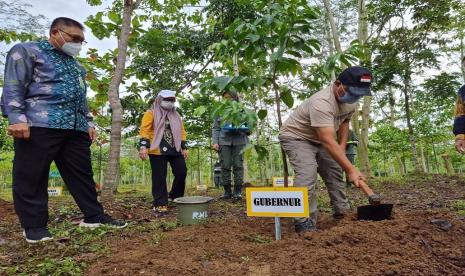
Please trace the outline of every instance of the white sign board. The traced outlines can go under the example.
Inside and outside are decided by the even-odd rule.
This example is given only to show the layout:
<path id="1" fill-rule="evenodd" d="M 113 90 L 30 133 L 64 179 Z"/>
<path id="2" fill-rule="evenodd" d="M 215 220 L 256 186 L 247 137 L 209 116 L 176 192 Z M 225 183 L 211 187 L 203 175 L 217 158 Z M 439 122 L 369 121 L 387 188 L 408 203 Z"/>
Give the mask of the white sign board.
<path id="1" fill-rule="evenodd" d="M 284 187 L 284 177 L 273 177 L 273 187 Z M 289 187 L 293 186 L 294 178 L 293 176 L 289 176 L 288 179 L 288 187 Z"/>
<path id="2" fill-rule="evenodd" d="M 63 188 L 61 187 L 48 187 L 48 195 L 51 196 L 60 196 L 62 193 Z"/>
<path id="3" fill-rule="evenodd" d="M 306 187 L 289 187 L 285 188 L 277 187 L 269 187 L 265 188 L 246 188 L 247 200 L 247 216 L 273 217 L 309 217 L 308 190 Z"/>

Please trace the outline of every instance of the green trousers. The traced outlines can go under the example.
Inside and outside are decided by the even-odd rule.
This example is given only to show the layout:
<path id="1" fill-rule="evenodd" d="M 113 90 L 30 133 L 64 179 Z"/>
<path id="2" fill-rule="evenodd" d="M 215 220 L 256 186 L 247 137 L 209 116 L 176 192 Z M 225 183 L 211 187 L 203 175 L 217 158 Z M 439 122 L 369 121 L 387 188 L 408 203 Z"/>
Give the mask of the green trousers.
<path id="1" fill-rule="evenodd" d="M 222 181 L 221 182 L 224 187 L 225 191 L 231 191 L 231 186 L 232 180 L 231 173 L 235 174 L 234 175 L 234 184 L 235 190 L 240 191 L 243 183 L 243 176 L 244 172 L 243 165 L 243 154 L 241 152 L 245 145 L 238 145 L 232 146 L 220 145 L 220 159 L 222 171 L 221 172 Z"/>

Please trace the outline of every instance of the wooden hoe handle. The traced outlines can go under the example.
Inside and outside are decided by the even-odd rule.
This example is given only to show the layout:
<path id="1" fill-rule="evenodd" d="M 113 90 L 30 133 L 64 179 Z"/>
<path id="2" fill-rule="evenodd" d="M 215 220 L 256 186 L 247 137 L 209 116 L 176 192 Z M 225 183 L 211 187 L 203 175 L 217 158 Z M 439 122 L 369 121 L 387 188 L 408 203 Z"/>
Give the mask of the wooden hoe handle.
<path id="1" fill-rule="evenodd" d="M 370 204 L 373 205 L 377 205 L 381 203 L 381 197 L 377 194 L 375 194 L 371 188 L 362 180 L 360 180 L 359 183 L 359 188 L 368 196 Z"/>
<path id="2" fill-rule="evenodd" d="M 364 182 L 366 181 L 360 180 L 359 183 L 359 188 L 369 197 L 373 195 L 374 195 L 374 193 L 372 189 Z"/>

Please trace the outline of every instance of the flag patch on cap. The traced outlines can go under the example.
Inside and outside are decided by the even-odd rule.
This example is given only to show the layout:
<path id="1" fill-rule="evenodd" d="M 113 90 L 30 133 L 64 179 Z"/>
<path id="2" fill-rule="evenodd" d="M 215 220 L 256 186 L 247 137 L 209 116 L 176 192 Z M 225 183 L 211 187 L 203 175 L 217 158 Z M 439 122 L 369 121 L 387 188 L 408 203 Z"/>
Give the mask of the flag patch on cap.
<path id="1" fill-rule="evenodd" d="M 366 75 L 362 75 L 360 81 L 360 82 L 365 83 L 371 83 L 372 78 L 371 75 L 365 74 Z"/>

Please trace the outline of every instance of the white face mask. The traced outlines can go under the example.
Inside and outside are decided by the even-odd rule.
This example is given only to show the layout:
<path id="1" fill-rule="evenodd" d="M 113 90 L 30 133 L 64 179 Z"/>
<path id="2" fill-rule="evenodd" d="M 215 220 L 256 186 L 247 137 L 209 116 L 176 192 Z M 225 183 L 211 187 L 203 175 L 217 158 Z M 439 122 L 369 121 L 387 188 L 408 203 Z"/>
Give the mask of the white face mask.
<path id="1" fill-rule="evenodd" d="M 160 104 L 160 105 L 163 109 L 170 110 L 174 108 L 175 104 L 174 102 L 170 101 L 166 101 L 162 100 Z"/>
<path id="2" fill-rule="evenodd" d="M 61 37 L 65 43 L 62 45 L 61 50 L 66 54 L 70 56 L 75 57 L 78 55 L 82 48 L 82 44 L 81 43 L 73 42 L 66 42 L 61 34 L 61 32 L 59 32 Z"/>

